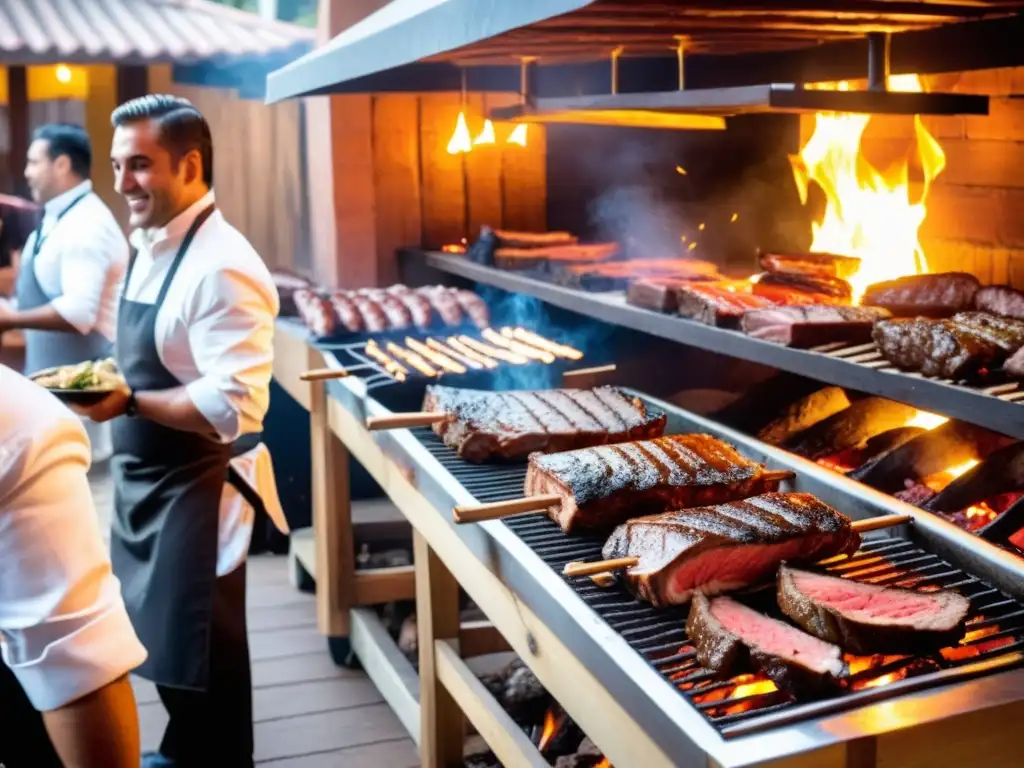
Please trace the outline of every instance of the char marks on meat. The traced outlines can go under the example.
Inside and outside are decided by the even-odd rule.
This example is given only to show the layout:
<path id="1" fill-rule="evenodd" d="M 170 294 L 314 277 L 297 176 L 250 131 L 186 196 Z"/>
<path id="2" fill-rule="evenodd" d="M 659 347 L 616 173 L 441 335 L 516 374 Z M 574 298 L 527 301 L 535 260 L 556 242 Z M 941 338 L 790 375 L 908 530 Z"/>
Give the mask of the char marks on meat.
<path id="1" fill-rule="evenodd" d="M 873 331 L 873 338 L 884 358 L 901 370 L 920 372 L 926 375 L 956 380 L 977 374 L 982 369 L 991 367 L 1005 358 L 1005 353 L 997 345 L 969 329 L 949 320 L 934 320 L 923 318 L 899 318 L 877 322 Z"/>
<path id="2" fill-rule="evenodd" d="M 967 598 L 952 590 L 922 592 L 867 583 L 796 569 L 783 565 L 779 571 L 777 583 L 777 600 L 782 611 L 804 629 L 822 640 L 837 644 L 857 655 L 923 653 L 954 645 L 963 638 L 971 605 Z"/>
<path id="3" fill-rule="evenodd" d="M 942 318 L 971 308 L 980 284 L 975 276 L 965 273 L 945 273 L 914 275 L 869 285 L 861 301 L 865 305 L 883 307 L 896 316 L 920 316 Z"/>
<path id="4" fill-rule="evenodd" d="M 1024 293 L 1007 285 L 994 285 L 981 287 L 974 296 L 974 308 L 981 311 L 1011 318 L 1024 319 Z"/>
<path id="5" fill-rule="evenodd" d="M 763 273 L 756 284 L 768 286 L 777 286 L 794 289 L 813 294 L 820 294 L 838 299 L 848 300 L 852 295 L 852 289 L 849 283 L 841 278 L 809 274 L 797 274 L 775 273 Z"/>
<path id="6" fill-rule="evenodd" d="M 630 520 L 617 527 L 602 549 L 604 559 L 632 556 L 640 558 L 639 564 L 627 570 L 625 576 L 627 585 L 634 594 L 656 606 L 684 604 L 696 593 L 714 595 L 750 586 L 772 578 L 779 564 L 785 560 L 811 562 L 840 554 L 851 554 L 859 548 L 860 538 L 848 518 L 810 494 L 774 492 L 712 506 L 678 510 Z"/>
<path id="7" fill-rule="evenodd" d="M 459 306 L 475 325 L 480 329 L 487 328 L 490 324 L 490 313 L 487 304 L 476 294 L 471 291 L 465 290 L 455 290 L 454 296 Z"/>
<path id="8" fill-rule="evenodd" d="M 365 331 L 372 333 L 378 333 L 384 331 L 388 328 L 388 316 L 380 305 L 375 301 L 364 295 L 355 294 L 352 299 L 361 316 Z"/>
<path id="9" fill-rule="evenodd" d="M 725 679 L 741 672 L 764 672 L 779 688 L 799 693 L 818 693 L 834 687 L 845 671 L 841 649 L 780 621 L 763 615 L 728 597 L 710 599 L 698 594 L 692 602 L 687 623 L 687 631 L 701 664 Z"/>
<path id="10" fill-rule="evenodd" d="M 961 312 L 953 316 L 950 321 L 959 328 L 967 331 L 978 337 L 995 345 L 1007 356 L 1012 355 L 1024 345 L 1024 321 L 1013 318 L 996 316 L 985 312 Z"/>
<path id="11" fill-rule="evenodd" d="M 299 289 L 294 292 L 293 299 L 300 317 L 308 329 L 317 336 L 328 336 L 334 333 L 336 325 L 335 313 L 329 300 L 321 296 L 313 290 Z"/>
<path id="12" fill-rule="evenodd" d="M 548 513 L 567 533 L 579 529 L 606 529 L 639 515 L 740 499 L 775 489 L 779 481 L 766 476 L 762 466 L 743 457 L 730 445 L 706 434 L 683 434 L 643 441 L 601 446 L 546 455 L 530 455 L 525 490 L 527 495 L 558 495 L 562 501 L 548 509 Z"/>
<path id="13" fill-rule="evenodd" d="M 434 431 L 463 458 L 471 462 L 524 459 L 533 452 L 563 451 L 616 442 L 657 437 L 664 432 L 665 415 L 650 413 L 642 400 L 611 386 L 583 389 L 495 392 L 428 386 L 423 405 L 425 411 L 446 413 L 446 420 L 434 425 Z"/>
<path id="14" fill-rule="evenodd" d="M 417 328 L 423 329 L 431 326 L 434 319 L 434 310 L 429 300 L 418 292 L 406 290 L 404 291 L 397 291 L 393 294 L 406 308 L 409 312 L 413 322 Z"/>
<path id="15" fill-rule="evenodd" d="M 749 293 L 749 286 L 742 282 L 710 282 L 684 285 L 677 290 L 678 311 L 681 316 L 706 324 L 729 328 L 737 328 L 744 313 L 751 310 L 774 306 L 770 300 Z"/>
<path id="16" fill-rule="evenodd" d="M 849 343 L 861 343 L 870 340 L 874 322 L 889 317 L 889 313 L 881 308 L 835 305 L 795 305 L 748 311 L 742 316 L 741 329 L 752 337 L 796 347 L 806 347 L 834 341 L 843 341 Z"/>

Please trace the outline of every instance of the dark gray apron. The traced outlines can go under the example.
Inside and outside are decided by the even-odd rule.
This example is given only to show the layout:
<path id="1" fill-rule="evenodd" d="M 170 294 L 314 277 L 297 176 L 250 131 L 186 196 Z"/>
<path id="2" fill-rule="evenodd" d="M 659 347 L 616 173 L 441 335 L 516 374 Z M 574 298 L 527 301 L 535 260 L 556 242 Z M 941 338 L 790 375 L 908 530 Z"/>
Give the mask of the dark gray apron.
<path id="1" fill-rule="evenodd" d="M 218 549 L 219 509 L 222 490 L 235 447 L 197 434 L 168 428 L 147 419 L 122 417 L 113 421 L 115 504 L 111 542 L 111 557 L 134 628 L 150 656 L 135 673 L 161 686 L 205 691 L 209 672 L 209 633 Z M 212 205 L 197 216 L 181 244 L 153 305 L 121 299 L 115 357 L 130 387 L 138 391 L 166 390 L 182 384 L 160 361 L 155 340 L 156 318 L 172 281 L 197 231 L 213 211 Z M 132 253 L 124 284 L 128 286 L 136 256 Z"/>
<path id="2" fill-rule="evenodd" d="M 24 374 L 30 375 L 47 368 L 110 357 L 113 347 L 112 342 L 96 330 L 84 335 L 73 332 L 34 330 L 25 330 L 25 355 Z M 57 297 L 47 295 L 40 285 L 35 272 L 35 261 L 46 238 L 42 236 L 42 222 L 34 232 L 33 244 L 30 254 L 27 247 L 16 282 L 16 294 L 19 310 L 31 310 L 48 304 Z M 58 216 L 54 227 L 58 226 L 61 218 L 90 193 L 85 193 L 72 201 Z"/>

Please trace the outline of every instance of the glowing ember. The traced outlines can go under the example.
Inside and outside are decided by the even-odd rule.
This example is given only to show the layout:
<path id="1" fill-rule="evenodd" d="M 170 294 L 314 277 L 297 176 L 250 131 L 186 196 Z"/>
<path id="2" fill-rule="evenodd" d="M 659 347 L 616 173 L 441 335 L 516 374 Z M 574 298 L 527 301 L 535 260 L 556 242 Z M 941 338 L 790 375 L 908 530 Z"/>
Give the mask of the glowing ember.
<path id="1" fill-rule="evenodd" d="M 774 682 L 770 680 L 760 680 L 753 682 L 739 685 L 734 689 L 729 698 L 736 699 L 776 692 L 778 689 Z"/>
<path id="2" fill-rule="evenodd" d="M 940 491 L 956 479 L 980 463 L 978 459 L 971 459 L 922 479 L 922 484 L 936 492 Z"/>
<path id="3" fill-rule="evenodd" d="M 947 422 L 948 418 L 943 416 L 923 411 L 918 411 L 911 420 L 907 422 L 906 426 L 911 427 L 918 427 L 927 430 L 933 429 Z"/>
<path id="4" fill-rule="evenodd" d="M 675 168 L 677 174 L 682 175 L 687 175 L 687 171 L 682 166 L 678 165 Z"/>
<path id="5" fill-rule="evenodd" d="M 538 750 L 543 753 L 549 745 L 552 738 L 554 737 L 561 727 L 565 718 L 565 712 L 557 714 L 550 708 L 546 712 L 542 732 L 538 744 Z"/>
<path id="6" fill-rule="evenodd" d="M 811 250 L 859 257 L 862 261 L 859 271 L 850 278 L 856 302 L 870 283 L 928 271 L 926 258 L 918 239 L 918 231 L 926 215 L 926 200 L 930 185 L 945 167 L 945 154 L 918 116 L 914 117 L 916 147 L 923 173 L 923 188 L 918 202 L 911 201 L 909 185 L 909 164 L 906 160 L 884 173 L 871 165 L 860 152 L 861 139 L 870 119 L 867 115 L 844 113 L 817 113 L 812 135 L 796 157 L 790 157 L 801 201 L 806 204 L 810 183 L 815 182 L 826 195 L 826 207 L 822 221 L 812 223 L 813 240 Z M 917 75 L 889 77 L 890 90 L 919 92 L 923 88 Z M 849 90 L 849 84 L 838 83 L 838 90 Z M 824 84 L 817 87 L 832 89 L 834 84 Z"/>
<path id="7" fill-rule="evenodd" d="M 457 119 L 456 126 L 447 146 L 448 153 L 453 155 L 457 154 L 470 152 L 472 148 L 472 142 L 471 135 L 468 128 L 464 112 L 460 111 Z"/>
<path id="8" fill-rule="evenodd" d="M 512 144 L 516 144 L 523 147 L 527 147 L 527 124 L 523 123 L 516 126 L 508 138 L 507 143 Z"/>
<path id="9" fill-rule="evenodd" d="M 594 766 L 594 768 L 612 768 L 611 764 L 605 756 L 599 763 Z"/>
<path id="10" fill-rule="evenodd" d="M 460 244 L 446 244 L 441 247 L 442 253 L 462 254 L 466 252 L 467 248 L 467 238 L 462 238 Z"/>
<path id="11" fill-rule="evenodd" d="M 494 128 L 492 121 L 490 119 L 486 119 L 483 127 L 479 135 L 472 142 L 474 146 L 484 144 L 495 144 L 496 140 Z"/>

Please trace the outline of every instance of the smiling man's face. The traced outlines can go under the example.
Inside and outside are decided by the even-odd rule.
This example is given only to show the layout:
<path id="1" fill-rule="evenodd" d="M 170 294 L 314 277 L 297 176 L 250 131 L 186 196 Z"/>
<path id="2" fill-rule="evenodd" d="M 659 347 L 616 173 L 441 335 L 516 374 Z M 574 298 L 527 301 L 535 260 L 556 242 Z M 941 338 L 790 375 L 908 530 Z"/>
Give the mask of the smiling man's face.
<path id="1" fill-rule="evenodd" d="M 188 186 L 202 172 L 199 152 L 191 152 L 178 159 L 160 142 L 160 126 L 152 120 L 143 119 L 115 127 L 111 151 L 111 161 L 115 179 L 115 190 L 127 200 L 130 213 L 129 223 L 134 228 L 162 228 L 186 206 L 182 203 Z"/>

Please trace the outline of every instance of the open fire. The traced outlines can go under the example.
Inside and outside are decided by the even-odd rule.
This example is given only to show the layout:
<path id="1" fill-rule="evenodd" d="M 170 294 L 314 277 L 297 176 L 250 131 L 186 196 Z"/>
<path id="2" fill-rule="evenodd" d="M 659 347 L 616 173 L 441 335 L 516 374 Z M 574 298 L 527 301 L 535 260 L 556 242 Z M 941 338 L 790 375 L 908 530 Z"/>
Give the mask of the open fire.
<path id="1" fill-rule="evenodd" d="M 474 138 L 470 130 L 464 109 L 457 116 L 455 127 L 447 145 L 447 152 L 453 155 L 470 153 L 475 146 L 486 145 L 493 145 L 497 143 L 496 131 L 492 120 L 485 119 L 478 134 Z M 505 144 L 513 144 L 523 147 L 527 147 L 527 124 L 522 123 L 513 127 L 505 139 Z"/>

